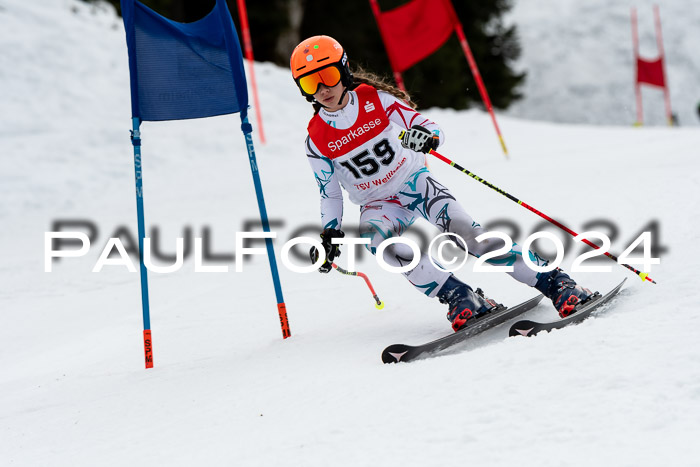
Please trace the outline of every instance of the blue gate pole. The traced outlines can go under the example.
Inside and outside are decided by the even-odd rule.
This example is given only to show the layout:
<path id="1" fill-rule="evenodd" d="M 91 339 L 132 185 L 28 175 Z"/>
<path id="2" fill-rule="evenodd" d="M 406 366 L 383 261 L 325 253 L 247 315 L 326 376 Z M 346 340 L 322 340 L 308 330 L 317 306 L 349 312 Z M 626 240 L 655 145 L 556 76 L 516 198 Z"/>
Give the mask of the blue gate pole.
<path id="1" fill-rule="evenodd" d="M 143 244 L 145 236 L 145 229 L 143 195 L 143 174 L 141 154 L 140 118 L 134 116 L 132 123 L 131 139 L 133 147 L 134 157 L 135 179 L 137 210 L 139 245 L 139 250 L 140 272 L 142 303 L 144 331 L 143 332 L 144 346 L 145 366 L 147 369 L 153 367 L 153 350 L 151 334 L 149 298 L 148 291 L 147 270 L 144 261 L 144 253 Z"/>
<path id="2" fill-rule="evenodd" d="M 264 232 L 270 232 L 270 226 L 264 200 L 263 192 L 258 169 L 252 135 L 252 128 L 245 113 L 241 113 L 241 119 L 242 123 L 241 128 L 245 137 L 247 150 L 261 219 L 262 226 Z M 271 238 L 265 238 L 266 245 L 270 267 L 272 275 L 277 302 L 278 312 L 282 330 L 283 340 L 291 336 L 287 315 L 285 302 L 283 296 L 272 240 Z"/>

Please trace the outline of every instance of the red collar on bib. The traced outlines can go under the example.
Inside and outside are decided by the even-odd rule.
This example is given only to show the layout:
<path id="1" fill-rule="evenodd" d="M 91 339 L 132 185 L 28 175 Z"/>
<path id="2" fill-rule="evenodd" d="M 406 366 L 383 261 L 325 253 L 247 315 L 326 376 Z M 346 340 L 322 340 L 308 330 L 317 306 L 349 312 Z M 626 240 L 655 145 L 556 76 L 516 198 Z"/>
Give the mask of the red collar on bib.
<path id="1" fill-rule="evenodd" d="M 359 109 L 356 121 L 349 129 L 337 129 L 325 122 L 318 113 L 312 118 L 308 126 L 308 130 L 310 138 L 322 154 L 330 159 L 334 159 L 352 151 L 379 135 L 389 124 L 389 120 L 379 98 L 377 90 L 371 86 L 362 83 L 354 90 L 357 95 Z"/>

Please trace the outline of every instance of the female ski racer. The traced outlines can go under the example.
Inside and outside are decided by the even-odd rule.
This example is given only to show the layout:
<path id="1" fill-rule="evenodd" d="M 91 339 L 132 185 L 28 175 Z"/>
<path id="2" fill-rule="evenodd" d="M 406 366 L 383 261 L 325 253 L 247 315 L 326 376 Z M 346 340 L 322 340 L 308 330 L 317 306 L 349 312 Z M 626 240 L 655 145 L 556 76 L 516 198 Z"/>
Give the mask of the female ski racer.
<path id="1" fill-rule="evenodd" d="M 292 75 L 303 96 L 314 105 L 315 113 L 308 126 L 306 153 L 320 190 L 323 231 L 321 237 L 327 259 L 318 270 L 323 273 L 330 271 L 332 262 L 339 254 L 339 245 L 332 243 L 332 239 L 344 237 L 341 227 L 343 208 L 342 185 L 352 202 L 360 206 L 360 235 L 370 241 L 368 248 L 374 255 L 379 244 L 387 238 L 400 235 L 420 216 L 442 231 L 457 234 L 466 241 L 468 251 L 478 257 L 503 246 L 502 241 L 492 239 L 480 242 L 474 239 L 486 231 L 471 218 L 447 188 L 436 180 L 426 166 L 424 154 L 444 143 L 444 135 L 439 126 L 416 111 L 408 95 L 373 75 L 363 72 L 351 73 L 345 51 L 337 41 L 327 36 L 314 36 L 303 41 L 293 51 L 290 62 Z M 448 305 L 447 318 L 456 332 L 495 308 L 495 303 L 481 296 L 451 273 L 434 267 L 427 255 L 422 253 L 418 265 L 403 274 L 417 290 Z M 514 266 L 511 277 L 536 289 L 552 300 L 561 317 L 571 314 L 575 306 L 592 295 L 559 269 L 539 274 L 525 264 L 521 247 L 513 243 L 510 252 L 487 261 L 494 264 Z M 383 257 L 388 265 L 400 267 L 410 263 L 414 255 L 408 244 L 394 243 L 385 249 Z M 528 252 L 533 263 L 542 266 L 548 263 L 533 252 Z M 318 250 L 311 248 L 312 263 L 318 260 Z M 405 130 L 403 138 L 398 137 Z"/>

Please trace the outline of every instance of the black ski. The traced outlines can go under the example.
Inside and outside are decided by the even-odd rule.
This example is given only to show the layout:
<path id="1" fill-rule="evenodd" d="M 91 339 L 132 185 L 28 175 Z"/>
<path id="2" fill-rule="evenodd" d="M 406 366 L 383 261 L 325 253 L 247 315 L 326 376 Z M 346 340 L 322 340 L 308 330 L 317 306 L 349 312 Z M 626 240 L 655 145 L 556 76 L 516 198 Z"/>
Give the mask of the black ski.
<path id="1" fill-rule="evenodd" d="M 605 295 L 601 295 L 599 292 L 595 292 L 592 298 L 583 303 L 575 313 L 567 317 L 554 322 L 544 323 L 540 323 L 528 320 L 521 320 L 512 325 L 509 332 L 509 336 L 533 336 L 542 331 L 550 331 L 554 329 L 562 328 L 569 325 L 578 323 L 589 317 L 594 311 L 607 302 L 619 292 L 626 280 L 626 278 L 613 289 Z"/>
<path id="2" fill-rule="evenodd" d="M 505 322 L 533 308 L 542 300 L 543 296 L 539 295 L 514 307 L 508 308 L 501 305 L 489 314 L 464 329 L 425 344 L 414 346 L 402 344 L 395 344 L 385 348 L 382 354 L 382 362 L 389 363 L 406 362 L 425 357 L 443 350 Z"/>

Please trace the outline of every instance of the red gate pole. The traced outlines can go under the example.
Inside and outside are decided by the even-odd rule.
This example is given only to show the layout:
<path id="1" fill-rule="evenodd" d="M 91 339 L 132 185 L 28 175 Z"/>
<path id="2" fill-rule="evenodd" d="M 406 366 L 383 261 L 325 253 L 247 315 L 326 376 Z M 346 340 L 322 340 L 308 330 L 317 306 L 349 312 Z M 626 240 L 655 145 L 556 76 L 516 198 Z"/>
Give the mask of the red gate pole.
<path id="1" fill-rule="evenodd" d="M 254 70 L 254 65 L 253 52 L 246 7 L 245 0 L 237 0 L 238 11 L 241 23 L 241 27 L 244 44 L 245 53 L 248 64 L 251 86 L 253 93 L 254 105 L 260 136 L 261 143 L 265 145 L 265 139 L 262 121 L 261 110 L 259 102 Z"/>
<path id="2" fill-rule="evenodd" d="M 451 0 L 443 0 L 445 5 L 450 12 L 455 31 L 458 37 L 461 46 L 482 98 L 484 104 L 491 117 L 495 129 L 505 156 L 509 157 L 507 149 L 495 116 L 492 105 L 481 75 L 465 35 L 462 27 Z"/>
<path id="3" fill-rule="evenodd" d="M 466 38 L 463 31 L 461 23 L 454 14 L 455 28 L 459 41 L 469 65 L 486 108 L 490 115 L 505 156 L 508 158 L 508 152 L 494 113 L 492 105 L 481 76 Z"/>
<path id="4" fill-rule="evenodd" d="M 639 69 L 639 45 L 637 27 L 637 13 L 635 7 L 631 7 L 631 19 L 635 67 L 635 89 L 637 109 L 637 119 L 634 126 L 639 126 L 643 125 L 643 115 L 641 91 L 641 86 L 638 79 Z"/>
<path id="5" fill-rule="evenodd" d="M 672 113 L 671 108 L 670 99 L 669 84 L 667 78 L 665 63 L 665 57 L 662 38 L 660 15 L 658 5 L 654 5 L 655 24 L 657 40 L 657 45 L 660 56 L 662 69 L 664 79 L 664 93 L 667 121 L 669 125 L 673 125 Z"/>

